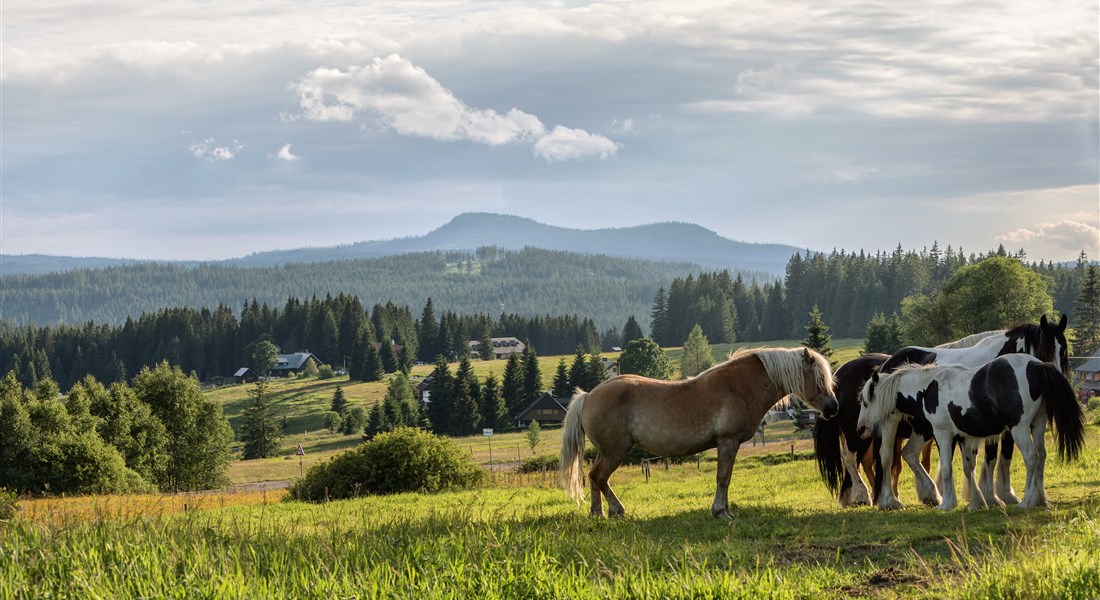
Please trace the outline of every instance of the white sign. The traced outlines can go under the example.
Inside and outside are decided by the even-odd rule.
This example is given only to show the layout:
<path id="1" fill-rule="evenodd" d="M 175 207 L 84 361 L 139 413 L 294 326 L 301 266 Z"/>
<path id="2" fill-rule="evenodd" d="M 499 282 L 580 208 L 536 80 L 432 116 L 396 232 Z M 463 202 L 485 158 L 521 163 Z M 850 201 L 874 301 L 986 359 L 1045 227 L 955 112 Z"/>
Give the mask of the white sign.
<path id="1" fill-rule="evenodd" d="M 485 428 L 487 429 L 483 429 L 483 436 L 492 436 L 494 432 L 494 430 L 490 428 Z"/>
<path id="2" fill-rule="evenodd" d="M 298 444 L 296 455 L 300 456 L 304 456 L 305 452 L 301 444 Z"/>

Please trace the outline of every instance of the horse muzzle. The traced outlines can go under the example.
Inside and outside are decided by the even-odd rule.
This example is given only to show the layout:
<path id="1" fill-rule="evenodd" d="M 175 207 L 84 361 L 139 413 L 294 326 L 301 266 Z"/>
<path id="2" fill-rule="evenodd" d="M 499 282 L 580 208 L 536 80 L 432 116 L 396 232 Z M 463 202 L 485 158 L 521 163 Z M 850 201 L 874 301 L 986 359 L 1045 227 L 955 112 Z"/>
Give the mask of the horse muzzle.
<path id="1" fill-rule="evenodd" d="M 857 434 L 863 439 L 869 439 L 872 434 L 872 429 L 864 425 L 860 425 L 857 429 Z"/>
<path id="2" fill-rule="evenodd" d="M 825 419 L 830 419 L 836 416 L 839 412 L 839 404 L 835 397 L 831 397 L 826 400 L 823 406 L 822 414 Z"/>

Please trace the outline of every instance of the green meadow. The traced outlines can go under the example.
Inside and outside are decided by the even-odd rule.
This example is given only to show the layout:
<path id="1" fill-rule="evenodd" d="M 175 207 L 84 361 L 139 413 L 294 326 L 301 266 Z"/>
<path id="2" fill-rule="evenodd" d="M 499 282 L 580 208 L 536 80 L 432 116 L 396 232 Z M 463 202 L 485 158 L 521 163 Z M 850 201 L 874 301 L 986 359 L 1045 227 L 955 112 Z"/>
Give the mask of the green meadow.
<path id="1" fill-rule="evenodd" d="M 730 496 L 736 505 L 732 522 L 710 518 L 715 462 L 655 468 L 648 484 L 636 467 L 619 470 L 611 480 L 629 510 L 625 519 L 594 519 L 548 482 L 525 485 L 488 485 L 482 489 L 428 496 L 408 494 L 315 504 L 278 501 L 188 511 L 166 515 L 35 520 L 18 518 L 0 525 L 0 598 L 84 597 L 89 598 L 746 598 L 892 597 L 947 598 L 1100 598 L 1100 428 L 1090 424 L 1084 460 L 1069 466 L 1050 458 L 1047 474 L 1051 509 L 942 512 L 916 504 L 910 476 L 901 482 L 905 510 L 886 513 L 867 508 L 841 510 L 820 482 L 809 452 L 786 452 L 742 457 L 735 467 Z M 1021 490 L 1024 476 L 1016 464 L 1015 485 Z"/>

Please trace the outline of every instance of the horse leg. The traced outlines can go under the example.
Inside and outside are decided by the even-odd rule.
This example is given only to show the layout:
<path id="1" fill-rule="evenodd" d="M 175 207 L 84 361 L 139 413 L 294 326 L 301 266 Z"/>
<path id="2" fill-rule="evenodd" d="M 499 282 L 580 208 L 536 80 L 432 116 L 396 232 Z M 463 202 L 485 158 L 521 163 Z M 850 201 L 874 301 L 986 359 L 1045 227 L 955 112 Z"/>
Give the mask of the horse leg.
<path id="1" fill-rule="evenodd" d="M 933 506 L 938 505 L 942 499 L 935 483 L 929 474 L 927 468 L 920 460 L 922 455 L 927 455 L 924 451 L 930 447 L 930 442 L 919 434 L 914 433 L 907 442 L 902 452 L 902 457 L 914 473 L 916 491 L 918 498 L 922 503 Z"/>
<path id="2" fill-rule="evenodd" d="M 899 436 L 895 436 L 893 457 L 893 461 L 891 467 L 891 481 L 892 489 L 895 499 L 900 496 L 898 485 L 902 469 L 902 459 L 901 455 L 902 443 L 902 438 Z"/>
<path id="3" fill-rule="evenodd" d="M 962 455 L 963 471 L 968 491 L 969 501 L 968 509 L 973 510 L 987 507 L 986 501 L 975 476 L 975 472 L 979 447 L 982 441 L 972 438 L 967 438 L 962 444 Z"/>
<path id="4" fill-rule="evenodd" d="M 871 443 L 861 446 L 862 450 L 857 453 L 859 462 L 868 480 L 872 485 L 868 486 L 871 503 L 877 501 L 878 489 L 876 479 L 875 462 L 877 455 Z"/>
<path id="5" fill-rule="evenodd" d="M 879 484 L 880 490 L 875 506 L 881 510 L 891 510 L 903 508 L 903 504 L 898 499 L 894 491 L 894 485 L 892 481 L 892 474 L 887 474 L 885 470 L 893 467 L 895 443 L 897 428 L 897 421 L 884 423 L 880 429 L 881 441 L 878 445 L 879 449 L 879 472 L 882 480 Z"/>
<path id="6" fill-rule="evenodd" d="M 602 498 L 602 483 L 600 479 L 604 469 L 605 457 L 604 452 L 599 452 L 588 474 L 589 483 L 590 483 L 591 500 L 590 515 L 594 517 L 603 517 Z M 611 474 L 602 475 L 605 479 Z"/>
<path id="7" fill-rule="evenodd" d="M 1038 472 L 1038 453 L 1030 430 L 1026 436 L 1022 431 L 1020 435 L 1013 435 L 1014 441 L 1018 447 L 1025 464 L 1025 487 L 1023 501 L 1018 505 L 1022 508 L 1029 508 L 1041 505 L 1036 483 Z M 1027 427 L 1017 426 L 1014 430 L 1027 430 Z"/>
<path id="8" fill-rule="evenodd" d="M 841 451 L 841 457 L 845 472 L 839 499 L 841 507 L 845 507 L 870 503 L 867 487 L 859 473 L 859 464 L 857 460 L 857 453 L 844 446 Z"/>
<path id="9" fill-rule="evenodd" d="M 996 490 L 998 495 L 1005 503 L 1012 504 L 1017 504 L 1021 501 L 1017 496 L 1012 486 L 1010 472 L 1013 450 L 1015 445 L 1013 433 L 1010 431 L 1004 433 L 1001 438 L 1001 451 L 997 463 Z"/>
<path id="10" fill-rule="evenodd" d="M 1048 506 L 1048 502 L 1045 490 L 1045 467 L 1047 455 L 1045 447 L 1045 433 L 1047 422 L 1047 418 L 1045 413 L 1036 418 L 1033 422 L 1031 428 L 1031 435 L 1035 445 L 1037 461 L 1037 474 L 1035 485 L 1038 506 Z"/>
<path id="11" fill-rule="evenodd" d="M 728 489 L 730 482 L 733 465 L 741 442 L 729 438 L 719 440 L 717 445 L 718 453 L 718 464 L 716 480 L 716 490 L 711 512 L 714 518 L 720 518 L 733 519 L 728 507 Z"/>
<path id="12" fill-rule="evenodd" d="M 940 451 L 940 463 L 939 467 L 940 489 L 942 500 L 938 509 L 947 511 L 957 507 L 957 500 L 953 478 L 952 467 L 952 461 L 954 449 L 952 432 L 945 430 L 935 431 L 935 439 Z"/>
<path id="13" fill-rule="evenodd" d="M 998 442 L 999 438 L 995 437 L 984 440 L 984 458 L 979 479 L 979 488 L 983 496 L 987 502 L 1003 506 L 1004 503 L 995 492 L 993 483 L 997 460 L 998 452 Z"/>
<path id="14" fill-rule="evenodd" d="M 611 475 L 624 461 L 629 451 L 630 445 L 625 448 L 610 448 L 606 451 L 601 450 L 596 462 L 589 474 L 592 487 L 593 501 L 592 516 L 602 516 L 602 508 L 597 497 L 602 493 L 608 504 L 608 517 L 622 516 L 625 512 L 625 508 L 614 493 L 608 482 Z"/>

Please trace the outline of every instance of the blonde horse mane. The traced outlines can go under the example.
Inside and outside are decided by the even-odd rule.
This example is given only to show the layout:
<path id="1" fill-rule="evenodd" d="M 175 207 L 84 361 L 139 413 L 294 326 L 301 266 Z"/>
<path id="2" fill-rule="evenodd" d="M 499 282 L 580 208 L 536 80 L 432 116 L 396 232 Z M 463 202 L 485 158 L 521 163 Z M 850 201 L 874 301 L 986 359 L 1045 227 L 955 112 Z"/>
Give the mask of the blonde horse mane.
<path id="1" fill-rule="evenodd" d="M 707 371 L 717 369 L 735 361 L 754 355 L 760 359 L 772 383 L 785 395 L 794 394 L 802 397 L 803 391 L 802 368 L 804 357 L 804 352 L 808 351 L 814 360 L 815 382 L 819 389 L 827 391 L 830 395 L 834 394 L 835 384 L 829 362 L 818 352 L 802 347 L 798 348 L 742 348 L 731 352 L 727 361 L 713 367 Z"/>
<path id="2" fill-rule="evenodd" d="M 963 349 L 975 346 L 980 342 L 994 336 L 1004 334 L 1004 330 L 993 330 L 989 331 L 973 334 L 952 342 L 949 342 L 935 346 L 936 349 Z"/>

